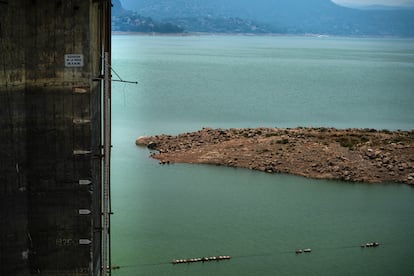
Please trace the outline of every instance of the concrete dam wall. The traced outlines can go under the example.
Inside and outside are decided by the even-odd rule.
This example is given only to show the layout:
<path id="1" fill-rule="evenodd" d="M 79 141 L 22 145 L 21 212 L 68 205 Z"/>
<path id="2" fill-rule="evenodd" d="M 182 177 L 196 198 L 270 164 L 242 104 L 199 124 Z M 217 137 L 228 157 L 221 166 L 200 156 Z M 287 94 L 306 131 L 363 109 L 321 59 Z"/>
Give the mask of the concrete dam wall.
<path id="1" fill-rule="evenodd" d="M 92 80 L 101 74 L 102 68 L 101 56 L 105 47 L 105 40 L 110 40 L 104 14 L 111 2 L 99 0 L 0 0 L 0 275 L 101 275 L 101 182 L 102 177 L 101 108 L 101 82 Z"/>

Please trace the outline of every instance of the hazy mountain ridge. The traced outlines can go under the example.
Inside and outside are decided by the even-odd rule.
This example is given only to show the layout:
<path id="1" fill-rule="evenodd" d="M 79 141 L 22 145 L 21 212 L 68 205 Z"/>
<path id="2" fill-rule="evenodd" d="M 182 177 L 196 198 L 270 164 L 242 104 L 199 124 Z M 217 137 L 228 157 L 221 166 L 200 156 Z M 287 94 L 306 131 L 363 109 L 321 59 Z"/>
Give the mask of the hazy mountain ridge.
<path id="1" fill-rule="evenodd" d="M 170 23 L 166 23 L 154 21 L 151 17 L 146 17 L 133 13 L 126 13 L 119 15 L 114 15 L 112 18 L 112 31 L 129 32 L 142 32 L 147 33 L 145 32 L 156 33 L 181 33 L 185 30 L 174 24 Z"/>
<path id="2" fill-rule="evenodd" d="M 120 1 L 118 0 L 112 0 L 113 7 L 112 8 L 112 31 L 129 32 L 159 33 L 181 33 L 185 31 L 176 25 L 172 24 L 168 22 L 159 22 L 154 20 L 150 17 L 146 17 L 138 14 L 132 11 L 124 9 Z"/>
<path id="3" fill-rule="evenodd" d="M 204 16 L 192 17 L 184 17 L 168 19 L 163 19 L 161 22 L 156 20 L 149 16 L 143 16 L 134 11 L 124 9 L 120 1 L 118 0 L 113 0 L 112 31 L 129 32 L 140 32 L 171 33 L 196 32 L 223 33 L 253 33 L 258 34 L 280 32 L 280 31 L 271 26 L 246 19 L 235 17 L 227 17 L 223 16 L 219 17 Z"/>
<path id="4" fill-rule="evenodd" d="M 192 21 L 196 24 L 181 25 L 185 30 L 198 31 L 212 31 L 208 29 L 200 30 L 196 23 L 202 19 L 225 22 L 229 18 L 245 20 L 242 25 L 248 25 L 252 22 L 257 25 L 266 26 L 265 30 L 272 32 L 293 33 L 311 33 L 345 35 L 379 35 L 402 36 L 414 36 L 414 10 L 409 9 L 371 10 L 358 10 L 339 6 L 328 0 L 236 0 L 211 0 L 207 1 L 199 0 L 121 0 L 129 8 L 144 16 L 148 16 L 161 21 L 165 20 L 179 26 L 185 17 L 187 23 Z"/>
<path id="5" fill-rule="evenodd" d="M 342 5 L 339 6 L 342 6 L 354 9 L 369 10 L 414 10 L 414 5 L 409 4 L 396 6 L 384 5 L 378 4 L 374 5 L 358 4 L 346 4 Z"/>
<path id="6" fill-rule="evenodd" d="M 201 16 L 199 17 L 191 17 L 175 18 L 167 19 L 167 21 L 172 22 L 176 25 L 183 29 L 187 32 L 196 32 L 219 33 L 244 33 L 263 34 L 268 33 L 283 32 L 283 30 L 278 30 L 271 26 L 246 19 L 235 17 L 211 17 L 207 16 L 203 17 Z"/>

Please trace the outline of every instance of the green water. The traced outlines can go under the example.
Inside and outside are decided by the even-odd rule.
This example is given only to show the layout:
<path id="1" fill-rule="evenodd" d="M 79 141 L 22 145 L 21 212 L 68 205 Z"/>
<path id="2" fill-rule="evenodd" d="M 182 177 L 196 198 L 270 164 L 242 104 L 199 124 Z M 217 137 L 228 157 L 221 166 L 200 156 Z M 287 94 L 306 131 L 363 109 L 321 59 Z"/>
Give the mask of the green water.
<path id="1" fill-rule="evenodd" d="M 112 203 L 114 214 L 112 218 L 112 263 L 121 266 L 113 275 L 300 275 L 414 275 L 414 188 L 391 183 L 378 185 L 314 180 L 279 174 L 274 175 L 245 170 L 210 166 L 180 164 L 161 166 L 150 158 L 148 150 L 135 147 L 134 141 L 138 136 L 166 133 L 172 134 L 196 130 L 206 127 L 309 126 L 360 127 L 396 129 L 414 129 L 414 40 L 288 37 L 211 36 L 159 37 L 155 36 L 113 36 L 113 68 L 125 79 L 139 81 L 139 85 L 114 84 L 113 111 Z M 168 264 L 172 259 L 200 257 L 215 255 L 232 255 L 231 261 L 175 265 Z M 381 247 L 360 249 L 359 244 L 370 241 L 380 241 Z M 295 249 L 312 247 L 312 254 L 294 255 Z"/>

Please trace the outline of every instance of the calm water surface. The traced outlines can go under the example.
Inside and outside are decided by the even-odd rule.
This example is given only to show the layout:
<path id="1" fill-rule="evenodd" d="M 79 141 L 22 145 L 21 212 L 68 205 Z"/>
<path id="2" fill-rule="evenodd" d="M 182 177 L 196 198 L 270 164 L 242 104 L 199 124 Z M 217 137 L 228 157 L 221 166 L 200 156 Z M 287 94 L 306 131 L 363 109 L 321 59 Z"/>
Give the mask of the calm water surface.
<path id="1" fill-rule="evenodd" d="M 125 79 L 139 81 L 139 85 L 114 84 L 113 113 L 112 206 L 115 214 L 112 218 L 112 263 L 121 266 L 113 275 L 297 275 L 305 273 L 309 275 L 414 275 L 414 188 L 391 183 L 378 185 L 314 180 L 280 174 L 274 175 L 245 170 L 220 167 L 181 164 L 162 166 L 148 157 L 149 151 L 135 146 L 134 141 L 138 136 L 166 133 L 172 134 L 197 130 L 203 127 L 243 127 L 272 126 L 285 127 L 306 126 L 363 127 L 382 129 L 414 129 L 414 40 L 292 37 L 206 36 L 163 37 L 154 36 L 113 36 L 113 68 Z M 172 266 L 171 259 L 209 256 L 214 255 L 232 255 L 231 261 Z M 381 247 L 361 249 L 358 245 L 370 241 L 382 242 Z M 312 254 L 294 255 L 296 248 L 312 247 Z"/>

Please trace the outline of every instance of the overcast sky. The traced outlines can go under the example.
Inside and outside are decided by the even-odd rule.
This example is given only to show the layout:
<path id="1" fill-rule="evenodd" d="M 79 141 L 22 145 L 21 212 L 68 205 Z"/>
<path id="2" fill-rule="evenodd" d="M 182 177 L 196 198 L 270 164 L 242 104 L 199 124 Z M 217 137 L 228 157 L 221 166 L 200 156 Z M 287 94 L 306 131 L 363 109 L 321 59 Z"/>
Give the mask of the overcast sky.
<path id="1" fill-rule="evenodd" d="M 331 0 L 334 2 L 338 4 L 347 4 L 366 5 L 386 5 L 390 6 L 403 5 L 413 5 L 414 7 L 414 0 Z"/>

